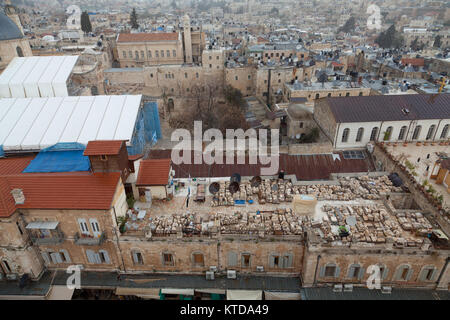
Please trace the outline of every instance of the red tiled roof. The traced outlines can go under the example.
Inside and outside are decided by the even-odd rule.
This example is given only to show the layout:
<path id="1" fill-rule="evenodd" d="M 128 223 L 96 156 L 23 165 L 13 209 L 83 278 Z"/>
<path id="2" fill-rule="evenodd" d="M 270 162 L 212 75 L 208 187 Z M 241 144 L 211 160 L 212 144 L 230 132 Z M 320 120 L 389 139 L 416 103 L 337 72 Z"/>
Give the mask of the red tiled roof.
<path id="1" fill-rule="evenodd" d="M 39 209 L 74 209 L 97 210 L 106 210 L 110 208 L 120 177 L 120 173 L 116 173 L 100 174 L 96 173 L 91 175 L 81 175 L 77 176 L 71 175 L 32 175 L 24 174 L 0 177 L 0 216 L 6 217 L 12 214 L 16 208 Z M 15 205 L 14 200 L 10 192 L 16 188 L 22 189 L 25 199 L 25 203 L 21 205 Z"/>
<path id="2" fill-rule="evenodd" d="M 15 157 L 0 159 L 0 176 L 3 175 L 13 175 L 18 174 L 23 172 L 23 171 L 29 164 L 34 158 L 36 156 L 28 156 L 24 157 Z"/>
<path id="3" fill-rule="evenodd" d="M 403 65 L 420 66 L 424 66 L 424 58 L 403 58 L 402 57 L 401 62 Z"/>
<path id="4" fill-rule="evenodd" d="M 139 172 L 137 180 L 136 185 L 145 185 L 149 186 L 156 185 L 167 185 L 168 183 L 169 174 L 171 163 L 171 159 L 154 159 L 150 160 L 142 160 L 140 165 Z"/>
<path id="5" fill-rule="evenodd" d="M 174 33 L 120 33 L 118 37 L 117 42 L 149 42 L 156 41 L 174 41 L 178 40 L 178 33 L 172 32 Z"/>
<path id="6" fill-rule="evenodd" d="M 16 208 L 12 194 L 9 192 L 12 190 L 9 185 L 6 179 L 1 177 L 0 178 L 0 217 L 8 217 L 12 214 L 13 214 Z"/>
<path id="7" fill-rule="evenodd" d="M 339 67 L 340 66 L 344 66 L 344 64 L 333 61 L 331 64 L 334 66 Z"/>
<path id="8" fill-rule="evenodd" d="M 124 141 L 122 140 L 97 140 L 95 141 L 89 141 L 83 154 L 86 156 L 103 155 L 117 155 L 119 152 Z"/>

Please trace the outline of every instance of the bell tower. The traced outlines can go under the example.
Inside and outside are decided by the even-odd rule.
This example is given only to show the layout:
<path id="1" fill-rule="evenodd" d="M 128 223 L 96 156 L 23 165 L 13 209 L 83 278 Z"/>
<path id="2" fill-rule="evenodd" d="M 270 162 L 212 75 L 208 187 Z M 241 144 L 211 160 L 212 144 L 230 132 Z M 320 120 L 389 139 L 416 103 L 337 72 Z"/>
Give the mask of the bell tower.
<path id="1" fill-rule="evenodd" d="M 15 7 L 12 5 L 10 0 L 5 0 L 5 13 L 18 27 L 22 34 L 24 33 L 23 30 L 22 24 L 21 24 L 19 16 Z"/>
<path id="2" fill-rule="evenodd" d="M 193 63 L 192 52 L 191 29 L 189 15 L 188 17 L 187 13 L 183 18 L 183 30 L 184 48 L 185 62 L 188 63 Z"/>

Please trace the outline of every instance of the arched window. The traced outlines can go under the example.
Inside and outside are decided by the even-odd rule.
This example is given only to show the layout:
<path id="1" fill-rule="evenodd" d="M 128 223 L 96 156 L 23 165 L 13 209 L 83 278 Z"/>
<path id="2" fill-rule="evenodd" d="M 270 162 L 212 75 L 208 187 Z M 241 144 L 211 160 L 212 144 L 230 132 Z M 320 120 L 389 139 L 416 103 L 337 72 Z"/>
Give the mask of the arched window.
<path id="1" fill-rule="evenodd" d="M 448 134 L 449 126 L 449 124 L 448 124 L 446 125 L 445 125 L 443 129 L 441 134 L 440 139 L 446 139 Z"/>
<path id="2" fill-rule="evenodd" d="M 364 132 L 364 127 L 363 129 L 362 127 L 358 129 L 356 138 L 356 142 L 360 142 L 362 139 Z"/>
<path id="3" fill-rule="evenodd" d="M 92 86 L 91 89 L 91 94 L 94 96 L 99 94 L 98 89 L 96 86 Z"/>
<path id="4" fill-rule="evenodd" d="M 391 138 L 393 128 L 394 127 L 390 126 L 386 129 L 384 136 L 384 141 L 389 141 Z"/>
<path id="5" fill-rule="evenodd" d="M 198 252 L 194 252 L 193 254 L 192 252 L 192 263 L 194 267 L 203 267 L 205 265 L 204 261 L 204 257 L 203 253 Z"/>
<path id="6" fill-rule="evenodd" d="M 315 96 L 315 99 L 319 99 L 320 98 L 320 94 L 318 92 Z"/>
<path id="7" fill-rule="evenodd" d="M 407 127 L 406 126 L 402 126 L 399 133 L 398 140 L 402 140 L 404 139 Z"/>
<path id="8" fill-rule="evenodd" d="M 359 92 L 359 96 L 363 96 L 363 92 Z"/>
<path id="9" fill-rule="evenodd" d="M 325 277 L 330 278 L 330 277 L 334 278 L 338 278 L 340 273 L 340 269 L 337 265 L 333 263 L 329 263 L 329 264 L 322 266 L 320 270 L 320 276 L 321 278 Z"/>
<path id="10" fill-rule="evenodd" d="M 174 266 L 175 264 L 175 262 L 173 254 L 169 252 L 163 252 L 162 255 L 162 265 L 165 266 Z"/>
<path id="11" fill-rule="evenodd" d="M 170 112 L 174 111 L 174 102 L 172 98 L 169 98 L 168 101 L 168 111 Z"/>
<path id="12" fill-rule="evenodd" d="M 350 93 L 348 91 L 346 94 L 346 97 L 350 96 Z"/>
<path id="13" fill-rule="evenodd" d="M 375 141 L 377 137 L 378 131 L 378 127 L 374 127 L 371 132 L 370 141 Z"/>
<path id="14" fill-rule="evenodd" d="M 152 54 L 151 50 L 148 50 L 148 57 L 149 59 L 152 58 Z"/>
<path id="15" fill-rule="evenodd" d="M 24 57 L 23 51 L 21 47 L 19 46 L 17 46 L 16 49 L 18 56 L 19 57 Z"/>
<path id="16" fill-rule="evenodd" d="M 138 250 L 135 249 L 131 251 L 132 258 L 135 265 L 143 265 L 144 263 L 143 257 L 141 252 Z"/>
<path id="17" fill-rule="evenodd" d="M 348 140 L 349 135 L 350 131 L 350 129 L 348 128 L 346 128 L 343 130 L 342 139 L 341 141 L 343 142 L 347 142 Z"/>
<path id="18" fill-rule="evenodd" d="M 328 97 L 331 97 L 331 93 L 328 93 Z"/>
<path id="19" fill-rule="evenodd" d="M 135 57 L 138 61 L 139 57 L 139 52 L 137 51 L 135 51 Z"/>
<path id="20" fill-rule="evenodd" d="M 393 280 L 398 281 L 406 281 L 410 280 L 413 271 L 411 267 L 408 265 L 400 265 L 397 269 L 394 276 Z"/>
<path id="21" fill-rule="evenodd" d="M 426 140 L 428 140 L 432 139 L 435 129 L 436 126 L 435 125 L 431 125 L 428 131 L 426 138 Z"/>
<path id="22" fill-rule="evenodd" d="M 419 137 L 421 129 L 421 126 L 419 125 L 417 126 L 416 127 L 414 131 L 412 139 L 415 140 L 417 140 Z"/>
<path id="23" fill-rule="evenodd" d="M 428 281 L 432 281 L 434 280 L 437 273 L 437 268 L 434 266 L 424 266 L 421 271 L 419 275 L 419 281 L 424 282 Z"/>
<path id="24" fill-rule="evenodd" d="M 348 269 L 347 276 L 348 279 L 358 280 L 362 278 L 364 274 L 364 270 L 361 266 L 360 264 L 351 264 Z"/>

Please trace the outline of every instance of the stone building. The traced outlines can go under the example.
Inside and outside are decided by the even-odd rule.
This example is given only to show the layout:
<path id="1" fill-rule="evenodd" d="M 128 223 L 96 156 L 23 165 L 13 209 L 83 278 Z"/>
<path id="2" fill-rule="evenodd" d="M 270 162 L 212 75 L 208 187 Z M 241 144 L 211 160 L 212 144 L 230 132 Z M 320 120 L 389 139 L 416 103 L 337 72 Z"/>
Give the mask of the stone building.
<path id="1" fill-rule="evenodd" d="M 333 143 L 334 148 L 365 148 L 370 141 L 380 141 L 392 143 L 401 143 L 411 141 L 421 141 L 434 142 L 448 139 L 450 120 L 448 109 L 450 94 L 444 94 L 437 95 L 422 94 L 418 95 L 377 96 L 341 98 L 325 98 L 317 100 L 314 109 L 314 119 Z"/>
<path id="2" fill-rule="evenodd" d="M 205 34 L 200 30 L 194 30 L 190 25 L 190 18 L 186 15 L 183 19 L 183 32 L 159 33 L 119 33 L 116 40 L 116 49 L 119 62 L 121 68 L 130 68 L 157 65 L 163 65 L 172 64 L 179 65 L 184 63 L 189 64 L 193 63 L 198 64 L 202 62 L 202 54 L 205 47 Z"/>
<path id="3" fill-rule="evenodd" d="M 22 31 L 16 23 L 20 23 L 20 20 L 12 20 L 10 16 L 15 17 L 15 14 L 8 16 L 1 12 L 0 13 L 0 72 L 3 71 L 13 58 L 18 57 L 32 56 L 32 54 L 28 39 L 24 38 Z"/>

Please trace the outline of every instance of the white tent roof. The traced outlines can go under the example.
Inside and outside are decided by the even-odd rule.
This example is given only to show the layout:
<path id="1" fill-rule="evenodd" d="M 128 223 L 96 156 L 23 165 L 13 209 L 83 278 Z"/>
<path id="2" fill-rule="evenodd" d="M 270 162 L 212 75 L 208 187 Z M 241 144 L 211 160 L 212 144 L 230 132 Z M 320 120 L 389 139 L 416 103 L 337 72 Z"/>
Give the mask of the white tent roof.
<path id="1" fill-rule="evenodd" d="M 60 142 L 78 142 L 86 145 L 89 141 L 98 140 L 131 140 L 142 97 L 141 95 L 132 96 L 128 95 L 121 96 L 92 96 L 37 98 L 18 98 L 0 99 L 0 143 L 4 150 L 39 150 L 53 145 Z"/>
<path id="2" fill-rule="evenodd" d="M 61 96 L 67 96 L 67 82 L 78 59 L 78 56 L 52 56 L 50 57 L 15 57 L 12 61 L 0 76 L 0 98 L 46 97 Z"/>

